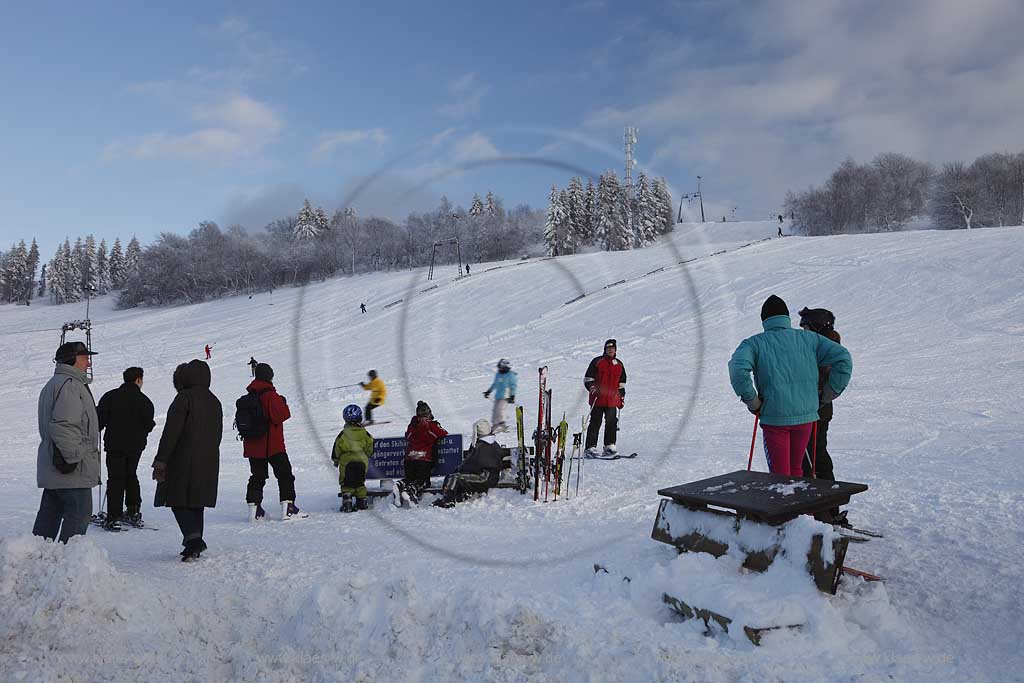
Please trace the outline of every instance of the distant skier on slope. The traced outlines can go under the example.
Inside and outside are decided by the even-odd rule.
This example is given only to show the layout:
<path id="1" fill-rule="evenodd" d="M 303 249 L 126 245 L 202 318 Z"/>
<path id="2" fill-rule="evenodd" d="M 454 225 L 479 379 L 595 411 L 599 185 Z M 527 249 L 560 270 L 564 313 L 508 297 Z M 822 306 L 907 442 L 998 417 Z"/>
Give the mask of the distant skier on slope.
<path id="1" fill-rule="evenodd" d="M 258 363 L 252 355 L 248 364 L 251 370 L 251 376 L 255 378 L 255 373 Z"/>
<path id="2" fill-rule="evenodd" d="M 617 357 L 617 343 L 615 339 L 608 339 L 604 345 L 604 353 L 591 361 L 585 374 L 584 384 L 588 391 L 591 410 L 585 445 L 585 455 L 590 458 L 611 457 L 617 454 L 618 411 L 624 404 L 626 377 L 624 366 Z M 597 451 L 597 440 L 603 418 L 605 425 L 603 454 Z"/>
<path id="3" fill-rule="evenodd" d="M 406 430 L 407 450 L 404 462 L 405 478 L 395 484 L 395 505 L 406 506 L 418 503 L 424 490 L 430 486 L 430 476 L 435 464 L 435 445 L 448 434 L 434 418 L 429 405 L 423 401 L 418 401 L 415 414 Z"/>
<path id="4" fill-rule="evenodd" d="M 376 370 L 370 369 L 367 374 L 369 381 L 359 383 L 360 387 L 367 391 L 371 391 L 371 396 L 365 408 L 365 425 L 373 425 L 372 411 L 376 408 L 384 404 L 387 394 L 387 390 L 384 382 L 380 379 Z"/>
<path id="5" fill-rule="evenodd" d="M 373 438 L 362 425 L 363 414 L 358 405 L 350 404 L 343 409 L 344 427 L 335 440 L 332 453 L 332 461 L 339 470 L 339 481 L 342 498 L 341 512 L 350 512 L 368 509 L 365 480 L 370 458 L 373 453 Z"/>
<path id="6" fill-rule="evenodd" d="M 205 359 L 207 360 L 211 359 L 212 355 L 212 347 L 210 344 L 206 344 L 204 348 L 205 354 Z"/>
<path id="7" fill-rule="evenodd" d="M 456 473 L 452 474 L 445 478 L 442 497 L 433 503 L 437 507 L 450 508 L 476 494 L 485 493 L 499 482 L 501 470 L 511 467 L 511 452 L 497 444 L 491 430 L 491 424 L 485 419 L 480 419 L 473 426 L 473 441 Z"/>
<path id="8" fill-rule="evenodd" d="M 365 314 L 367 309 L 365 303 L 361 303 L 360 305 L 360 309 L 362 314 Z"/>
<path id="9" fill-rule="evenodd" d="M 514 405 L 517 388 L 518 378 L 517 374 L 511 370 L 511 362 L 503 358 L 498 361 L 497 370 L 491 385 L 483 394 L 485 398 L 489 398 L 494 393 L 494 403 L 492 414 L 491 425 L 494 432 L 508 431 L 505 419 L 505 411 L 506 405 Z"/>
<path id="10" fill-rule="evenodd" d="M 761 316 L 764 332 L 745 339 L 736 349 L 728 364 L 732 387 L 751 413 L 759 415 L 768 465 L 771 473 L 798 477 L 803 476 L 803 458 L 821 402 L 830 402 L 844 391 L 852 375 L 852 358 L 844 347 L 818 334 L 792 328 L 788 308 L 782 298 L 772 295 L 762 305 Z M 819 400 L 818 390 L 819 367 L 830 367 L 829 379 Z"/>

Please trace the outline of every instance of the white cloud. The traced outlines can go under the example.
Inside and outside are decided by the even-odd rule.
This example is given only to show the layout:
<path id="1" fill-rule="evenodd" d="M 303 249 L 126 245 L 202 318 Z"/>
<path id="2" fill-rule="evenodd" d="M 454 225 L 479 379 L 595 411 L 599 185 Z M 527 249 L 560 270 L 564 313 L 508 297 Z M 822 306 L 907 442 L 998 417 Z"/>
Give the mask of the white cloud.
<path id="1" fill-rule="evenodd" d="M 437 112 L 442 115 L 454 119 L 463 119 L 476 114 L 480 112 L 483 97 L 489 92 L 490 86 L 480 80 L 477 72 L 473 71 L 465 74 L 451 82 L 448 87 L 448 100 L 437 107 Z"/>
<path id="2" fill-rule="evenodd" d="M 500 152 L 489 137 L 479 132 L 475 132 L 456 140 L 452 147 L 453 159 L 457 162 L 464 162 L 500 156 Z"/>
<path id="3" fill-rule="evenodd" d="M 102 154 L 103 161 L 114 161 L 125 158 L 140 160 L 172 159 L 228 163 L 243 158 L 251 158 L 277 139 L 285 126 L 284 120 L 268 105 L 245 95 L 233 95 L 221 100 L 194 105 L 190 117 L 197 122 L 211 124 L 186 133 L 153 132 L 133 141 L 117 141 L 107 145 Z"/>
<path id="4" fill-rule="evenodd" d="M 219 102 L 199 105 L 194 109 L 193 116 L 200 121 L 212 121 L 220 123 L 237 130 L 277 133 L 284 127 L 284 122 L 276 112 L 269 106 L 244 95 L 236 95 Z"/>
<path id="5" fill-rule="evenodd" d="M 661 51 L 637 69 L 654 94 L 628 107 L 612 106 L 596 109 L 584 118 L 584 126 L 605 136 L 625 124 L 641 127 L 641 154 L 647 142 L 651 164 L 673 169 L 684 168 L 747 190 L 747 210 L 757 214 L 780 202 L 785 191 L 820 182 L 846 155 L 865 161 L 882 151 L 897 151 L 935 162 L 1024 147 L 1024 44 L 1017 29 L 1024 24 L 1024 4 L 1016 0 L 981 0 L 967 4 L 956 0 L 921 0 L 867 5 L 828 0 L 810 4 L 775 0 L 755 5 L 736 4 L 723 23 L 738 32 L 727 43 L 726 53 L 694 61 L 695 50 L 681 45 L 680 55 L 692 55 L 668 65 Z"/>
<path id="6" fill-rule="evenodd" d="M 380 147 L 391 139 L 384 129 L 379 128 L 359 129 L 332 131 L 321 134 L 309 157 L 315 161 L 323 161 L 329 158 L 341 148 L 366 143 L 371 143 Z"/>

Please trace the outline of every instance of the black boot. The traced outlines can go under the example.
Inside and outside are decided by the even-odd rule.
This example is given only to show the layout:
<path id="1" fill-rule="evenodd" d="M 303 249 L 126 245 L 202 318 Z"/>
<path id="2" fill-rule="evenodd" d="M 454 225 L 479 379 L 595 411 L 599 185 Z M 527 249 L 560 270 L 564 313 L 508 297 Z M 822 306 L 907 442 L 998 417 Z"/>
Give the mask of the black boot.
<path id="1" fill-rule="evenodd" d="M 352 496 L 348 494 L 343 494 L 343 500 L 342 505 L 340 509 L 341 512 L 346 513 L 354 512 L 355 510 L 353 503 Z"/>
<path id="2" fill-rule="evenodd" d="M 356 510 L 368 510 L 368 501 L 366 497 L 356 498 Z"/>

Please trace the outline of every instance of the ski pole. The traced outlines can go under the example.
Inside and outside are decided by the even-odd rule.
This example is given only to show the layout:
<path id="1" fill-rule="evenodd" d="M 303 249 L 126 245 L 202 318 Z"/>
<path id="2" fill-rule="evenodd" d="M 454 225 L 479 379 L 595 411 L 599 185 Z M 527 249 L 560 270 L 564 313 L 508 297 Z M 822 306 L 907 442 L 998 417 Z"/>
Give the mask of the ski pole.
<path id="1" fill-rule="evenodd" d="M 759 412 L 755 414 L 754 425 L 749 455 L 747 471 L 751 471 L 754 448 L 755 443 L 756 439 L 757 428 L 759 420 Z"/>
<path id="2" fill-rule="evenodd" d="M 812 449 L 812 478 L 816 478 L 816 438 L 818 425 L 817 420 L 814 424 L 812 432 L 812 438 L 813 442 Z"/>

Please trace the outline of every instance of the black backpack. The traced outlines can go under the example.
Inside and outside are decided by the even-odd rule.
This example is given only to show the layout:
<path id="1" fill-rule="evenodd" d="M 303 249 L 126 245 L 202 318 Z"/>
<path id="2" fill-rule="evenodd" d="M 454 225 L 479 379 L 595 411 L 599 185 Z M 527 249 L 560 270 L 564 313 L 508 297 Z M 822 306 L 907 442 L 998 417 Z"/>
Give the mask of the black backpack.
<path id="1" fill-rule="evenodd" d="M 238 433 L 238 438 L 242 440 L 262 438 L 267 432 L 269 422 L 264 410 L 260 398 L 268 389 L 264 389 L 258 392 L 251 390 L 236 400 L 236 409 L 234 425 Z"/>

